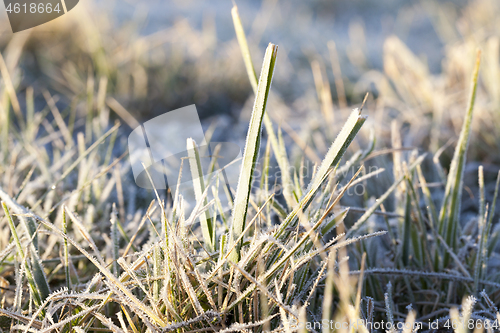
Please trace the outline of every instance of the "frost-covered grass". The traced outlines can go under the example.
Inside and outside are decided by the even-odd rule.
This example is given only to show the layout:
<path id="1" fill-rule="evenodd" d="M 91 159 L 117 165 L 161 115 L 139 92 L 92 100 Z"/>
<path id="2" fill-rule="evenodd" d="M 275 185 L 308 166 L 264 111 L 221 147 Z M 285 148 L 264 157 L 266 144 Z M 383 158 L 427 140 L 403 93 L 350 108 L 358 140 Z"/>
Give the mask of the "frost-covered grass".
<path id="1" fill-rule="evenodd" d="M 316 115 L 304 118 L 299 127 L 280 117 L 278 110 L 287 108 L 270 87 L 276 70 L 281 64 L 277 45 L 269 44 L 261 68 L 257 68 L 236 6 L 232 12 L 239 52 L 255 95 L 249 123 L 238 186 L 228 196 L 215 179 L 194 181 L 197 204 L 193 214 L 185 214 L 183 198 L 163 192 L 138 189 L 131 176 L 124 126 L 136 127 L 138 120 L 117 102 L 124 77 L 132 78 L 133 92 L 140 95 L 149 82 L 143 63 L 132 54 L 160 38 L 130 40 L 131 52 L 113 53 L 111 42 L 86 51 L 57 70 L 48 70 L 58 93 L 23 86 L 22 48 L 26 40 L 15 36 L 0 58 L 1 85 L 0 197 L 3 209 L 0 221 L 0 323 L 3 331 L 106 332 L 297 331 L 296 323 L 357 322 L 422 323 L 424 331 L 435 319 L 445 329 L 449 319 L 467 323 L 500 320 L 497 308 L 500 301 L 497 243 L 500 233 L 495 212 L 500 176 L 492 177 L 483 165 L 478 167 L 476 192 L 468 187 L 467 152 L 479 146 L 474 137 L 486 138 L 493 150 L 497 132 L 479 133 L 476 122 L 497 122 L 490 113 L 498 93 L 494 88 L 500 78 L 489 73 L 481 85 L 480 65 L 500 74 L 492 59 L 498 62 L 498 39 L 488 39 L 483 55 L 454 57 L 453 77 L 445 72 L 437 79 L 429 74 L 420 60 L 395 38 L 386 42 L 386 66 L 376 99 L 367 96 L 360 107 L 347 111 L 335 104 L 320 61 L 313 62 L 319 109 Z M 187 140 L 191 154 L 183 172 L 203 174 L 195 141 Z M 234 199 L 232 210 L 222 211 L 217 200 L 207 201 L 207 191 Z M 465 191 L 477 197 L 477 214 L 462 210 Z M 402 113 L 391 120 L 385 107 L 401 110 L 407 106 L 415 114 Z M 97 46 L 106 37 L 86 30 L 85 36 Z M 468 80 L 470 86 L 459 91 L 466 99 L 446 92 Z M 406 122 L 418 129 L 402 137 L 400 124 Z M 449 146 L 451 165 L 442 163 L 439 158 Z M 454 114 L 451 126 L 442 107 L 451 105 Z M 372 332 L 369 325 L 340 331 Z M 408 148 L 408 142 L 424 145 L 426 149 Z M 431 133 L 430 140 L 419 140 L 422 132 Z M 351 194 L 360 184 L 364 191 L 359 195 Z M 443 138 L 454 139 L 441 150 Z M 94 69 L 81 71 L 88 60 Z M 466 332 L 469 328 L 458 325 L 456 332 Z M 384 132 L 390 122 L 390 141 Z M 466 51 L 476 45 L 461 44 Z M 371 121 L 372 135 L 365 129 Z M 336 50 L 331 44 L 333 63 Z M 498 161 L 495 153 L 488 161 Z"/>

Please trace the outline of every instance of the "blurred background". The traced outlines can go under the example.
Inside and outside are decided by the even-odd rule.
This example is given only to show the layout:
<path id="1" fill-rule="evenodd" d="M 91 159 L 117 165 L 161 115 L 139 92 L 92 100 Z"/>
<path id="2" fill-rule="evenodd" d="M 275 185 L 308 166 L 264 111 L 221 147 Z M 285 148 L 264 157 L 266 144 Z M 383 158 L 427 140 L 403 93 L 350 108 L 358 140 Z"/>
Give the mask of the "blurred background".
<path id="1" fill-rule="evenodd" d="M 83 66 L 83 62 L 98 58 L 99 63 L 86 64 L 101 74 L 109 74 L 116 80 L 122 70 L 129 69 L 121 78 L 136 74 L 135 90 L 130 91 L 130 79 L 117 81 L 116 92 L 129 98 L 133 95 L 138 100 L 146 94 L 153 98 L 167 81 L 178 83 L 172 93 L 162 92 L 167 103 L 194 102 L 204 109 L 205 104 L 222 103 L 221 108 L 235 109 L 245 101 L 250 85 L 244 80 L 245 71 L 236 41 L 230 10 L 233 4 L 229 1 L 142 1 L 95 1 L 82 1 L 75 9 L 57 20 L 36 28 L 13 35 L 5 11 L 1 16 L 0 26 L 3 45 L 14 39 L 26 40 L 25 54 L 21 60 L 36 80 L 41 83 L 65 68 L 48 68 L 47 61 L 65 66 Z M 383 70 L 384 44 L 388 37 L 397 36 L 433 74 L 440 73 L 447 45 L 459 41 L 465 34 L 494 28 L 494 1 L 467 2 L 401 1 L 392 0 L 374 1 L 293 1 L 265 0 L 237 3 L 255 60 L 262 58 L 264 48 L 270 41 L 281 46 L 276 89 L 288 103 L 314 89 L 311 61 L 319 60 L 329 81 L 334 81 L 331 65 L 332 47 L 336 49 L 348 98 L 359 99 L 355 85 L 362 75 L 372 69 Z M 189 95 L 192 90 L 203 85 L 204 92 Z M 207 110 L 207 113 L 228 113 L 229 110 Z M 474 17 L 479 14 L 491 15 L 492 22 L 488 22 L 488 16 Z M 228 95 L 223 99 L 221 89 Z"/>
<path id="2" fill-rule="evenodd" d="M 62 98 L 81 93 L 85 87 L 86 78 L 91 74 L 97 79 L 106 76 L 108 93 L 125 105 L 133 115 L 141 119 L 189 104 L 196 104 L 203 117 L 221 114 L 231 117 L 231 121 L 237 120 L 252 94 L 234 32 L 231 15 L 232 1 L 126 1 L 84 1 L 63 17 L 37 28 L 15 34 L 11 33 L 6 12 L 2 11 L 0 18 L 1 42 L 4 49 L 10 44 L 20 63 L 18 78 L 22 86 L 37 85 L 59 92 Z M 318 82 L 329 83 L 332 98 L 339 107 L 359 103 L 366 91 L 371 91 L 376 97 L 386 92 L 379 86 L 395 79 L 404 70 L 412 71 L 430 81 L 453 65 L 454 57 L 464 57 L 462 66 L 470 68 L 473 62 L 466 49 L 456 49 L 468 44 L 495 44 L 496 18 L 500 6 L 494 1 L 399 1 L 395 0 L 369 1 L 291 1 L 266 0 L 237 2 L 257 72 L 267 43 L 272 42 L 280 46 L 279 62 L 273 89 L 293 114 L 311 114 L 321 108 L 317 94 Z M 401 96 L 400 89 L 417 89 L 407 82 L 408 88 L 392 87 Z M 414 99 L 428 99 L 424 92 Z M 423 101 L 415 101 L 408 108 Z M 395 70 L 391 64 L 402 67 Z"/>

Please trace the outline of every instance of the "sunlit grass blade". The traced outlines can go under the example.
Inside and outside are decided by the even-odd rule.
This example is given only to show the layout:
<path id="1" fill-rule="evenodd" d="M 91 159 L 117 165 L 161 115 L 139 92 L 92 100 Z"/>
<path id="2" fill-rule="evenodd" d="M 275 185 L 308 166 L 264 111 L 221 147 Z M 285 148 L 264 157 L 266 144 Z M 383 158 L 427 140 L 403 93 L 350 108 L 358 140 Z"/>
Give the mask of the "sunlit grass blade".
<path id="1" fill-rule="evenodd" d="M 257 93 L 258 81 L 256 72 L 254 68 L 249 49 L 245 33 L 239 15 L 238 10 L 238 6 L 234 5 L 231 11 L 232 17 L 237 39 L 240 47 L 245 65 L 250 82 L 255 93 Z"/>
<path id="2" fill-rule="evenodd" d="M 485 251 L 488 251 L 487 252 L 484 257 L 489 257 L 493 248 L 496 244 L 496 239 L 498 239 L 498 233 L 496 234 L 496 238 L 492 239 L 490 239 L 490 235 L 492 226 L 493 218 L 495 214 L 496 210 L 496 202 L 498 197 L 498 193 L 500 185 L 500 172 L 499 170 L 497 177 L 493 199 L 491 207 L 489 212 L 489 216 L 486 229 L 486 237 L 484 247 L 485 245 Z"/>
<path id="3" fill-rule="evenodd" d="M 277 238 L 282 236 L 286 228 L 288 228 L 296 218 L 298 212 L 307 209 L 316 194 L 327 178 L 329 174 L 338 164 L 364 123 L 367 118 L 360 115 L 360 110 L 354 109 L 344 125 L 344 126 L 333 143 L 311 182 L 310 182 L 304 195 L 294 209 L 281 224 L 275 235 Z"/>
<path id="4" fill-rule="evenodd" d="M 473 112 L 476 94 L 481 56 L 481 52 L 477 51 L 476 60 L 471 82 L 471 91 L 468 106 L 463 125 L 450 167 L 446 185 L 445 194 L 439 217 L 439 232 L 443 237 L 447 243 L 456 251 L 458 229 L 460 228 L 460 210 L 463 185 L 463 180 L 466 156 L 471 131 Z M 448 265 L 450 258 L 449 254 L 445 253 L 443 260 L 444 268 Z"/>
<path id="5" fill-rule="evenodd" d="M 119 243 L 118 226 L 118 214 L 116 209 L 116 205 L 113 203 L 110 222 L 111 222 L 111 234 L 113 263 L 112 268 L 113 268 L 113 272 L 117 277 L 119 274 L 119 269 L 118 262 L 117 262 L 119 258 L 119 247 L 120 249 Z"/>
<path id="6" fill-rule="evenodd" d="M 31 260 L 30 259 L 31 266 L 29 269 L 28 265 L 26 268 L 32 275 L 37 288 L 37 292 L 39 295 L 42 302 L 47 298 L 50 293 L 50 288 L 38 251 L 38 236 L 37 225 L 34 219 L 29 217 L 19 216 L 20 223 L 24 230 L 29 241 L 28 248 Z M 3 204 L 5 213 L 9 216 L 10 222 L 13 222 L 8 212 L 7 205 Z M 2 200 L 6 200 L 5 199 L 2 195 Z"/>
<path id="7" fill-rule="evenodd" d="M 63 261 L 66 280 L 66 286 L 70 292 L 71 288 L 71 284 L 69 266 L 69 252 L 68 243 L 66 239 L 64 239 L 63 242 L 63 249 L 64 263 Z M 62 212 L 62 231 L 64 234 L 68 234 L 67 226 L 66 209 L 63 205 Z"/>
<path id="8" fill-rule="evenodd" d="M 19 238 L 17 234 L 16 228 L 12 219 L 12 217 L 7 206 L 5 202 L 2 201 L 2 205 L 5 215 L 7 218 L 12 235 L 16 244 L 18 254 L 23 262 L 24 261 L 26 267 L 25 272 L 28 279 L 28 282 L 33 299 L 36 305 L 40 306 L 45 298 L 50 294 L 44 295 L 40 294 L 44 291 L 38 289 L 33 273 L 27 262 L 27 258 L 25 258 L 25 253 Z"/>
<path id="9" fill-rule="evenodd" d="M 477 295 L 479 292 L 479 281 L 483 267 L 484 244 L 486 236 L 485 233 L 487 229 L 486 224 L 486 209 L 485 196 L 484 179 L 484 175 L 483 166 L 481 165 L 478 169 L 478 178 L 480 197 L 479 204 L 478 227 L 478 243 L 475 261 L 474 274 L 474 293 Z"/>
<path id="10" fill-rule="evenodd" d="M 428 214 L 429 223 L 434 233 L 436 230 L 436 222 L 438 221 L 435 206 L 432 200 L 431 192 L 430 191 L 420 165 L 418 165 L 416 171 L 417 169 L 418 180 L 419 178 L 419 184 L 423 194 L 423 198 L 426 205 L 427 214 Z"/>
<path id="11" fill-rule="evenodd" d="M 404 220 L 403 227 L 402 248 L 402 258 L 403 264 L 406 268 L 408 266 L 411 255 L 410 256 L 411 235 L 412 227 L 411 204 L 411 200 L 409 191 L 406 191 L 405 199 L 405 203 Z M 414 250 L 417 251 L 417 249 Z"/>
<path id="12" fill-rule="evenodd" d="M 340 132 L 332 144 L 321 164 L 314 177 L 308 186 L 306 192 L 313 194 L 318 190 L 325 181 L 328 174 L 334 167 L 335 169 L 343 156 L 361 128 L 366 120 L 366 116 L 361 115 L 361 109 L 354 109 L 349 116 Z"/>
<path id="13" fill-rule="evenodd" d="M 407 189 L 411 198 L 414 204 L 413 206 L 414 214 L 417 223 L 413 223 L 412 230 L 412 239 L 415 257 L 420 260 L 420 267 L 424 267 L 426 263 L 430 267 L 434 266 L 433 265 L 431 257 L 430 249 L 426 235 L 427 230 L 424 219 L 423 212 L 419 207 L 420 198 L 417 193 L 415 189 L 414 176 L 410 176 L 415 173 L 413 172 L 411 173 L 407 171 L 406 165 L 405 164 L 404 169 L 407 175 Z M 418 167 L 421 165 L 417 165 L 417 169 Z M 432 223 L 431 226 L 432 229 Z"/>
<path id="14" fill-rule="evenodd" d="M 194 190 L 196 201 L 199 201 L 203 199 L 203 206 L 208 205 L 208 200 L 202 196 L 205 191 L 205 188 L 203 172 L 199 152 L 196 143 L 193 139 L 187 139 L 187 148 L 192 179 L 194 186 Z M 213 252 L 215 249 L 215 227 L 212 223 L 216 222 L 211 218 L 209 209 L 199 215 L 204 243 L 206 248 L 209 252 Z"/>
<path id="15" fill-rule="evenodd" d="M 280 148 L 277 136 L 273 127 L 272 122 L 268 114 L 265 112 L 263 120 L 265 128 L 279 167 L 281 171 L 281 178 L 283 189 L 283 194 L 289 208 L 293 207 L 295 203 L 292 195 L 293 183 L 290 174 L 290 167 L 289 162 L 286 156 L 286 152 L 283 152 Z M 245 33 L 239 15 L 237 6 L 235 4 L 232 9 L 232 13 L 233 23 L 240 48 L 250 83 L 255 94 L 257 94 L 258 80 L 251 57 Z"/>
<path id="16" fill-rule="evenodd" d="M 260 146 L 262 120 L 265 113 L 266 106 L 272 80 L 278 48 L 276 45 L 269 44 L 265 55 L 262 69 L 249 128 L 243 158 L 239 179 L 234 202 L 234 206 L 232 216 L 232 222 L 229 245 L 231 246 L 244 230 L 248 206 L 249 198 L 252 186 L 254 169 L 257 162 Z M 237 244 L 235 249 L 230 254 L 230 260 L 237 263 L 240 256 L 240 250 L 241 244 Z"/>

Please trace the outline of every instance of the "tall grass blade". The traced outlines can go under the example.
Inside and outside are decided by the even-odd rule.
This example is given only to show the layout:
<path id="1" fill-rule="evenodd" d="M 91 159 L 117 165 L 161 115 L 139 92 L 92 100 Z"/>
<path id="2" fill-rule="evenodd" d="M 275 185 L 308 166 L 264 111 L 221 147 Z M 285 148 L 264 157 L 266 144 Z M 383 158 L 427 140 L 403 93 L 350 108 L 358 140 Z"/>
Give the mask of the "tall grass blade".
<path id="1" fill-rule="evenodd" d="M 256 72 L 254 68 L 249 49 L 246 37 L 239 15 L 238 10 L 238 6 L 234 5 L 231 11 L 232 17 L 237 39 L 240 47 L 245 65 L 250 82 L 255 93 L 257 93 L 258 81 Z"/>
<path id="2" fill-rule="evenodd" d="M 366 117 L 360 115 L 360 109 L 354 109 L 344 125 L 328 152 L 316 173 L 314 177 L 309 184 L 305 194 L 301 199 L 294 209 L 281 224 L 275 234 L 276 238 L 281 237 L 285 231 L 296 219 L 298 213 L 305 210 L 312 201 L 315 195 L 327 178 L 329 174 L 338 164 L 353 140 L 366 120 Z"/>
<path id="3" fill-rule="evenodd" d="M 296 202 L 293 198 L 292 192 L 293 184 L 290 174 L 290 168 L 288 160 L 281 149 L 269 115 L 265 112 L 263 121 L 279 167 L 281 171 L 281 178 L 283 189 L 283 194 L 288 205 L 291 209 Z M 254 68 L 245 34 L 239 15 L 237 6 L 235 4 L 232 9 L 232 14 L 233 22 L 237 38 L 241 51 L 249 79 L 255 94 L 257 94 L 258 80 L 257 75 Z"/>
<path id="4" fill-rule="evenodd" d="M 12 235 L 16 244 L 18 254 L 22 260 L 25 264 L 25 269 L 26 275 L 28 279 L 28 282 L 33 299 L 36 305 L 39 306 L 43 303 L 43 299 L 41 294 L 37 287 L 34 279 L 33 274 L 26 260 L 24 251 L 16 230 L 15 226 L 6 203 L 2 201 L 2 206 L 5 214 L 7 218 Z M 45 298 L 49 295 L 47 294 Z"/>
<path id="5" fill-rule="evenodd" d="M 71 284 L 69 268 L 69 254 L 68 243 L 66 239 L 63 239 L 63 244 L 64 266 L 66 281 L 66 285 L 69 291 L 71 290 Z M 63 205 L 62 212 L 62 232 L 67 235 L 68 232 L 67 229 L 66 209 Z"/>
<path id="6" fill-rule="evenodd" d="M 118 214 L 116 209 L 116 205 L 117 204 L 113 203 L 110 222 L 111 222 L 111 236 L 112 246 L 113 266 L 112 264 L 113 269 L 113 273 L 117 276 L 119 275 L 119 268 L 118 264 L 119 254 L 119 250 L 120 246 L 119 245 L 118 222 Z"/>
<path id="7" fill-rule="evenodd" d="M 235 197 L 232 217 L 233 219 L 231 229 L 229 245 L 232 245 L 245 228 L 245 224 L 255 165 L 257 161 L 260 146 L 261 132 L 261 127 L 273 76 L 278 47 L 270 43 L 265 55 L 257 92 L 247 137 L 240 175 Z M 240 253 L 241 241 L 230 254 L 230 260 L 236 263 L 239 261 Z"/>
<path id="8" fill-rule="evenodd" d="M 205 188 L 203 172 L 199 152 L 196 143 L 193 139 L 187 139 L 187 148 L 189 159 L 189 163 L 193 182 L 196 201 L 203 200 L 203 206 L 208 205 L 208 200 L 203 195 Z M 215 249 L 215 225 L 212 224 L 216 221 L 210 217 L 210 212 L 208 209 L 199 215 L 205 247 L 209 252 L 213 252 Z"/>
<path id="9" fill-rule="evenodd" d="M 34 280 L 38 289 L 41 301 L 45 300 L 50 294 L 50 289 L 47 278 L 45 274 L 43 266 L 40 258 L 38 252 L 38 243 L 37 226 L 34 219 L 30 217 L 27 218 L 19 215 L 19 219 L 26 233 L 26 235 L 29 240 L 28 248 L 30 253 L 31 261 L 31 268 Z M 7 206 L 5 204 L 4 210 L 7 216 L 8 209 L 6 212 L 5 210 Z M 26 270 L 30 270 L 28 266 Z M 6 199 L 2 197 L 3 201 Z"/>
<path id="10" fill-rule="evenodd" d="M 411 200 L 409 191 L 406 191 L 404 218 L 403 230 L 402 249 L 402 260 L 405 267 L 409 264 L 410 256 L 411 258 L 410 250 L 411 238 L 410 240 L 411 234 L 412 221 L 411 210 Z M 417 249 L 414 250 L 417 251 Z"/>
<path id="11" fill-rule="evenodd" d="M 42 302 L 49 296 L 50 292 L 49 282 L 48 281 L 43 267 L 42 262 L 38 253 L 38 240 L 37 225 L 34 219 L 29 217 L 19 216 L 19 219 L 29 241 L 28 246 L 28 250 L 30 254 L 30 266 L 25 268 L 31 272 L 39 293 Z"/>
<path id="12" fill-rule="evenodd" d="M 155 302 L 158 302 L 160 293 L 161 285 L 160 277 L 161 273 L 161 248 L 159 244 L 155 244 L 157 245 L 154 245 L 153 254 L 153 278 L 155 279 L 153 283 L 153 298 Z"/>
<path id="13" fill-rule="evenodd" d="M 499 170 L 497 177 L 493 199 L 490 211 L 489 212 L 489 216 L 486 229 L 485 249 L 487 252 L 485 255 L 485 257 L 489 256 L 493 247 L 492 246 L 496 246 L 496 242 L 491 239 L 490 238 L 490 233 L 492 225 L 494 214 L 495 216 L 496 207 L 496 203 L 498 196 L 498 192 L 500 185 L 500 172 Z M 491 250 L 490 251 L 490 247 L 491 245 Z"/>
<path id="14" fill-rule="evenodd" d="M 437 215 L 430 191 L 420 165 L 417 165 L 417 173 L 419 181 L 420 186 L 422 190 L 424 201 L 426 205 L 426 210 L 427 210 L 429 222 L 433 232 L 436 231 L 435 225 L 438 220 Z"/>
<path id="15" fill-rule="evenodd" d="M 486 221 L 487 215 L 486 209 L 484 175 L 483 166 L 481 165 L 478 170 L 478 174 L 480 197 L 478 223 L 478 242 L 475 265 L 474 274 L 474 292 L 477 296 L 479 292 L 479 281 L 482 275 L 483 270 L 486 259 L 484 256 L 486 254 L 485 250 L 486 246 L 485 242 L 487 229 L 487 225 Z"/>
<path id="16" fill-rule="evenodd" d="M 447 243 L 456 251 L 457 239 L 457 234 L 459 226 L 461 197 L 463 186 L 463 180 L 466 157 L 471 129 L 473 113 L 477 87 L 481 52 L 477 51 L 476 61 L 471 82 L 471 91 L 468 106 L 463 125 L 451 164 L 446 184 L 445 195 L 441 209 L 439 219 L 439 231 Z M 443 263 L 445 267 L 449 264 L 450 258 L 449 253 L 444 254 Z"/>

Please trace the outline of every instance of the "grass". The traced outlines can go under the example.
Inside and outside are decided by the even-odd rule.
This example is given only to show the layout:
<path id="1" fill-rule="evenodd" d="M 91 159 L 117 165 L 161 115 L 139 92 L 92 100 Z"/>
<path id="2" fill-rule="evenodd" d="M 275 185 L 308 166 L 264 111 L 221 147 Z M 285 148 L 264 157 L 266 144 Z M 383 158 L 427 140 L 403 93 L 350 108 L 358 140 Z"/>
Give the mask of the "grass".
<path id="1" fill-rule="evenodd" d="M 500 177 L 492 178 L 485 165 L 477 167 L 477 194 L 470 190 L 466 176 L 470 147 L 477 148 L 475 124 L 491 117 L 484 110 L 484 94 L 493 83 L 481 84 L 480 55 L 463 60 L 471 74 L 468 104 L 455 102 L 454 123 L 446 125 L 433 108 L 431 131 L 453 127 L 458 129 L 450 167 L 439 160 L 441 152 L 431 146 L 441 142 L 441 133 L 428 143 L 429 153 L 405 147 L 399 126 L 406 114 L 394 120 L 389 141 L 380 133 L 368 140 L 364 126 L 386 112 L 373 112 L 374 103 L 366 98 L 360 107 L 346 112 L 335 105 L 319 59 L 313 65 L 320 111 L 298 129 L 279 118 L 277 110 L 284 105 L 271 85 L 282 62 L 275 44 L 268 45 L 258 81 L 250 47 L 236 6 L 231 14 L 248 79 L 255 95 L 237 188 L 223 189 L 220 172 L 207 180 L 195 141 L 187 140 L 189 162 L 185 164 L 192 176 L 197 204 L 191 212 L 180 195 L 171 200 L 168 192 L 140 190 L 132 180 L 126 149 L 126 131 L 114 118 L 111 107 L 127 125 L 139 123 L 115 98 L 126 71 L 105 43 L 89 57 L 96 68 L 82 76 L 77 63 L 65 67 L 64 76 L 71 84 L 60 94 L 20 86 L 17 65 L 21 52 L 5 51 L 0 65 L 3 79 L 1 164 L 0 195 L 4 213 L 0 220 L 1 327 L 3 331 L 63 332 L 256 331 L 332 331 L 329 327 L 316 327 L 322 320 L 340 323 L 365 320 L 365 325 L 337 329 L 344 332 L 374 332 L 373 323 L 421 323 L 427 331 L 435 321 L 441 330 L 473 331 L 464 325 L 449 328 L 450 321 L 468 323 L 470 318 L 483 325 L 499 319 L 498 242 L 500 231 L 495 213 Z M 422 63 L 400 42 L 391 38 L 386 45 L 386 76 L 376 101 L 410 106 L 422 113 L 441 92 L 428 88 L 434 84 Z M 478 196 L 477 213 L 463 212 L 464 190 Z M 232 210 L 226 212 L 220 207 L 221 196 L 234 197 Z M 134 92 L 140 95 L 145 83 L 135 71 Z M 329 44 L 332 58 L 337 58 L 335 44 Z M 360 196 L 351 194 L 360 185 L 364 190 Z M 371 169 L 374 163 L 386 164 L 384 169 Z M 296 167 L 311 162 L 312 170 Z M 385 118 L 374 129 L 384 129 Z M 215 200 L 207 200 L 208 191 L 214 194 Z M 99 41 L 91 31 L 87 38 Z M 487 48 L 482 57 L 491 60 Z M 281 174 L 272 172 L 274 163 Z M 387 173 L 389 181 L 378 179 Z M 132 60 L 131 68 L 141 65 Z"/>
<path id="2" fill-rule="evenodd" d="M 203 202 L 204 206 L 208 205 L 207 200 L 203 198 L 203 194 L 205 191 L 205 187 L 203 177 L 203 172 L 198 149 L 195 141 L 191 139 L 187 144 L 187 149 L 189 153 L 189 161 L 193 182 L 194 180 L 195 194 L 197 202 Z M 210 253 L 215 250 L 215 229 L 208 211 L 206 211 L 200 215 L 200 223 L 202 230 L 204 243 Z"/>
<path id="3" fill-rule="evenodd" d="M 442 206 L 439 216 L 439 231 L 449 245 L 456 251 L 456 244 L 457 236 L 459 232 L 460 204 L 463 185 L 463 171 L 465 167 L 466 154 L 469 142 L 470 131 L 476 94 L 477 87 L 481 53 L 478 52 L 472 80 L 470 99 L 469 105 L 457 145 L 450 168 L 446 184 L 446 188 Z M 450 258 L 449 253 L 445 253 L 443 261 L 443 266 L 447 266 Z M 481 211 L 479 218 L 482 219 Z M 484 203 L 482 207 L 484 211 Z"/>
<path id="4" fill-rule="evenodd" d="M 271 86 L 278 49 L 276 45 L 270 44 L 267 49 L 262 68 L 261 76 L 257 87 L 254 107 L 250 122 L 239 178 L 237 189 L 233 205 L 232 224 L 230 233 L 229 246 L 235 246 L 235 251 L 231 250 L 229 259 L 238 262 L 241 256 L 240 249 L 242 243 L 236 243 L 236 239 L 243 235 L 246 220 L 253 180 L 253 175 L 258 159 L 261 137 L 261 127 L 265 114 L 267 102 Z"/>

